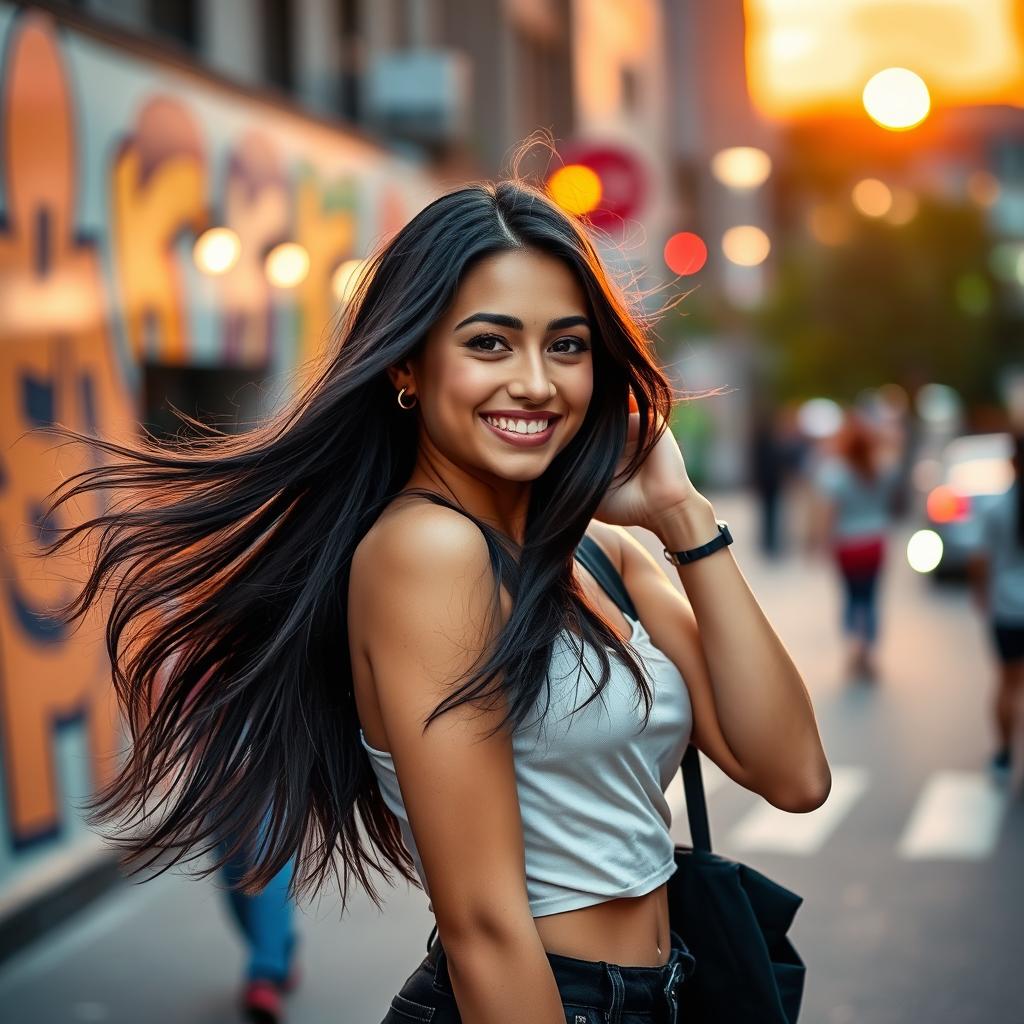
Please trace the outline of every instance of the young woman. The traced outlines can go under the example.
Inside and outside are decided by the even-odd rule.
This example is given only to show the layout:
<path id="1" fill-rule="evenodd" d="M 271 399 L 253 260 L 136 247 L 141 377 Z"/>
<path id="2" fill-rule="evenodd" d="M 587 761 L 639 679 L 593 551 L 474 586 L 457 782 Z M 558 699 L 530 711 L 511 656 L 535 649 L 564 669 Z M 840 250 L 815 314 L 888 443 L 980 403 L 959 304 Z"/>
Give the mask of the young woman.
<path id="1" fill-rule="evenodd" d="M 114 581 L 108 635 L 114 678 L 135 742 L 119 776 L 97 799 L 97 818 L 117 822 L 128 864 L 175 863 L 212 853 L 218 834 L 260 834 L 246 884 L 260 888 L 296 854 L 296 892 L 316 887 L 334 870 L 344 897 L 353 878 L 378 900 L 371 873 L 422 880 L 436 918 L 438 941 L 392 1002 L 387 1021 L 549 1024 L 613 1019 L 633 1010 L 671 1021 L 685 949 L 669 928 L 665 883 L 675 867 L 664 792 L 689 738 L 737 782 L 790 812 L 811 810 L 826 799 L 831 778 L 806 688 L 726 547 L 678 569 L 687 601 L 624 526 L 646 527 L 672 552 L 690 551 L 720 535 L 712 506 L 691 484 L 668 423 L 672 388 L 652 356 L 643 321 L 611 283 L 583 226 L 526 183 L 506 181 L 463 187 L 432 202 L 370 260 L 332 356 L 273 422 L 241 435 L 207 435 L 181 453 L 96 443 L 119 460 L 67 481 L 62 500 L 98 485 L 133 488 L 106 516 L 68 531 L 61 544 L 92 526 L 101 532 L 92 575 L 78 610 Z M 595 539 L 620 571 L 641 616 L 630 623 L 573 558 L 584 532 Z M 153 703 L 150 676 L 171 653 L 180 653 L 175 677 Z M 171 618 L 153 619 L 170 595 L 178 599 Z M 193 687 L 213 667 L 218 684 Z"/>
<path id="2" fill-rule="evenodd" d="M 976 603 L 988 621 L 999 670 L 992 711 L 996 744 L 990 763 L 991 772 L 1000 780 L 1008 779 L 1012 769 L 1011 752 L 1024 686 L 1024 507 L 1024 436 L 1016 436 L 1012 458 L 1013 481 L 1009 488 L 980 513 L 980 545 L 971 562 L 970 570 Z"/>
<path id="3" fill-rule="evenodd" d="M 818 473 L 816 482 L 823 501 L 819 532 L 821 541 L 830 545 L 843 588 L 843 628 L 850 645 L 848 669 L 851 675 L 871 680 L 876 672 L 874 653 L 879 633 L 877 603 L 878 582 L 884 560 L 886 541 L 899 481 L 898 466 L 882 464 L 878 439 L 869 424 L 858 413 L 849 413 L 837 438 L 834 456 L 824 461 Z"/>

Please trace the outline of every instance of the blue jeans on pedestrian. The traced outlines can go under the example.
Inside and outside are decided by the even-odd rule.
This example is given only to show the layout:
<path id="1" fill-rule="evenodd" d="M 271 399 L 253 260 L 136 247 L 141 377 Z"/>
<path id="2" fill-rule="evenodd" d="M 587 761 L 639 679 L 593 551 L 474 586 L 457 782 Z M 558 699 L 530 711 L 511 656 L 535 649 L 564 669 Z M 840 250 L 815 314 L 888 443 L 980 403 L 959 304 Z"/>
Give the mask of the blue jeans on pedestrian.
<path id="1" fill-rule="evenodd" d="M 874 645 L 878 635 L 877 591 L 878 573 L 869 574 L 843 574 L 845 601 L 843 620 L 845 631 L 851 636 L 859 636 L 869 645 Z"/>
<path id="2" fill-rule="evenodd" d="M 264 979 L 280 984 L 285 983 L 291 968 L 291 959 L 296 939 L 293 927 L 293 906 L 287 892 L 294 871 L 294 860 L 290 861 L 276 874 L 262 891 L 253 895 L 247 895 L 238 889 L 238 883 L 250 866 L 243 850 L 232 857 L 223 867 L 222 873 L 228 888 L 226 895 L 232 915 L 247 944 L 249 952 L 247 975 L 249 979 Z"/>
<path id="3" fill-rule="evenodd" d="M 676 1024 L 681 1018 L 678 1007 L 682 984 L 694 971 L 695 961 L 678 935 L 671 931 L 671 950 L 667 964 L 656 967 L 625 966 L 599 961 L 589 961 L 547 952 L 562 1002 L 567 1024 Z M 435 939 L 424 959 L 394 997 L 382 1024 L 409 1024 L 416 1021 L 428 1021 L 432 1024 L 462 1024 L 447 968 L 447 958 L 439 939 Z"/>

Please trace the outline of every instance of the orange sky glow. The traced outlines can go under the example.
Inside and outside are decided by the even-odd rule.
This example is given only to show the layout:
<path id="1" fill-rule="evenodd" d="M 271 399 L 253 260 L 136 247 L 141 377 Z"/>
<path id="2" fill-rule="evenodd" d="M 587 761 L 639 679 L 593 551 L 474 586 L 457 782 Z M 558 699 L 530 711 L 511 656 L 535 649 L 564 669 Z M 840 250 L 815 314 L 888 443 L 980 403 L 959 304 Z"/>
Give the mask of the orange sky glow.
<path id="1" fill-rule="evenodd" d="M 924 78 L 936 107 L 1001 103 L 1024 106 L 1024 17 L 1019 0 L 745 0 L 747 78 L 752 101 L 765 116 L 779 119 L 862 110 L 860 97 L 865 84 L 876 72 L 892 66 L 908 68 Z"/>

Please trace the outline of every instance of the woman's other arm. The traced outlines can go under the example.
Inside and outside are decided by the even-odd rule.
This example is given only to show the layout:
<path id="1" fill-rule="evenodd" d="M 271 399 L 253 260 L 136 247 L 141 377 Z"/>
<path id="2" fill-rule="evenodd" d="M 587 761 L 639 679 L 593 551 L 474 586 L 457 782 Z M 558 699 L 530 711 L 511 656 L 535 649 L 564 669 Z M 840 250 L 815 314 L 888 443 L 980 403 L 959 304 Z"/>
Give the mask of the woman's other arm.
<path id="1" fill-rule="evenodd" d="M 525 881 L 523 840 L 510 737 L 505 729 L 484 739 L 502 717 L 503 701 L 484 711 L 463 705 L 440 716 L 424 732 L 423 721 L 473 664 L 501 627 L 493 615 L 493 576 L 485 540 L 471 520 L 439 506 L 412 505 L 393 512 L 377 524 L 371 545 L 361 545 L 355 560 L 368 559 L 360 570 L 365 636 L 384 727 L 424 870 L 460 1013 L 466 1024 L 517 1024 L 525 1020 L 542 1024 L 562 1024 L 564 1014 L 557 986 L 530 911 Z"/>

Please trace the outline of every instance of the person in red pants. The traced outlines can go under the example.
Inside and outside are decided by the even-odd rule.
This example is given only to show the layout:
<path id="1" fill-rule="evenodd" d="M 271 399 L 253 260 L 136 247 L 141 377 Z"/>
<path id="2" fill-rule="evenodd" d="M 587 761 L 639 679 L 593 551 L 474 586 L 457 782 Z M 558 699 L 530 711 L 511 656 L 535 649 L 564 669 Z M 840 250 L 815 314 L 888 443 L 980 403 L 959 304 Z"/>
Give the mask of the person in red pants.
<path id="1" fill-rule="evenodd" d="M 843 589 L 843 629 L 850 643 L 848 669 L 853 678 L 874 679 L 876 674 L 874 654 L 879 632 L 877 592 L 879 579 L 885 556 L 886 538 L 899 481 L 899 466 L 883 463 L 879 441 L 870 425 L 858 414 L 850 413 L 835 441 L 834 452 L 820 466 L 815 480 L 822 499 L 822 520 L 820 531 L 831 550 Z"/>

